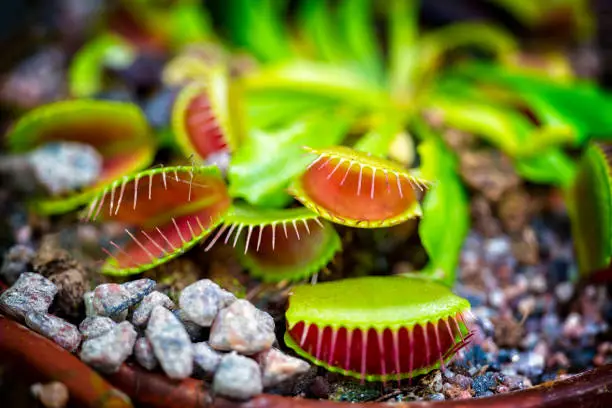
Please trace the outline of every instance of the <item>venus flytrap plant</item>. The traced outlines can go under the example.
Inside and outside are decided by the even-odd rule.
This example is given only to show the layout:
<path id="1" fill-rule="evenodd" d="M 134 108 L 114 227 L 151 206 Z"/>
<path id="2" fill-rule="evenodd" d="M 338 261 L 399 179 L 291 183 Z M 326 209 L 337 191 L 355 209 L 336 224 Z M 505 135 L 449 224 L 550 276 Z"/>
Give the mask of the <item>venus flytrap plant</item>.
<path id="1" fill-rule="evenodd" d="M 239 259 L 253 276 L 267 282 L 278 282 L 284 280 L 294 281 L 307 278 L 318 272 L 327 264 L 341 248 L 340 238 L 331 224 L 319 219 L 318 215 L 305 208 L 277 209 L 263 209 L 235 203 L 224 216 L 223 224 L 217 233 L 208 243 L 206 251 L 225 235 L 225 243 L 230 242 L 238 251 Z"/>
<path id="2" fill-rule="evenodd" d="M 235 118 L 239 115 L 238 106 L 239 100 L 233 91 L 232 85 L 228 83 L 226 68 L 221 64 L 217 64 L 206 67 L 205 74 L 196 77 L 181 90 L 174 104 L 172 116 L 172 128 L 175 140 L 185 155 L 204 161 L 209 160 L 221 154 L 228 154 L 236 148 L 241 138 L 240 128 L 241 122 Z"/>
<path id="3" fill-rule="evenodd" d="M 286 317 L 287 321 L 286 344 L 303 357 L 331 371 L 369 381 L 380 381 L 399 380 L 416 376 L 444 366 L 458 350 L 467 345 L 472 334 L 466 319 L 469 312 L 469 302 L 452 294 L 448 288 L 433 281 L 417 277 L 383 277 L 367 277 L 295 287 L 291 293 Z"/>
<path id="4" fill-rule="evenodd" d="M 63 213 L 73 210 L 86 203 L 98 191 L 103 189 L 117 178 L 139 170 L 149 165 L 153 159 L 155 144 L 144 116 L 138 107 L 129 103 L 112 102 L 91 100 L 73 100 L 53 103 L 34 109 L 20 118 L 7 134 L 7 138 L 10 151 L 14 153 L 25 153 L 45 144 L 55 142 L 78 142 L 92 146 L 102 156 L 102 170 L 95 184 L 86 187 L 80 191 L 38 199 L 32 203 L 37 211 L 47 214 Z"/>
<path id="5" fill-rule="evenodd" d="M 152 169 L 116 180 L 93 199 L 86 212 L 84 220 L 112 220 L 126 225 L 127 245 L 121 246 L 111 240 L 112 253 L 105 250 L 109 256 L 101 269 L 103 273 L 122 276 L 136 274 L 152 268 L 180 255 L 206 237 L 220 222 L 230 203 L 225 184 L 217 167 L 178 166 Z"/>
<path id="6" fill-rule="evenodd" d="M 421 215 L 416 190 L 424 191 L 431 183 L 414 175 L 400 165 L 387 160 L 341 146 L 331 148 L 316 150 L 310 150 L 316 157 L 301 176 L 296 179 L 290 188 L 292 195 L 306 206 L 326 219 L 337 223 L 354 227 L 370 228 L 391 226 Z"/>
<path id="7" fill-rule="evenodd" d="M 575 245 L 580 273 L 584 278 L 592 274 L 609 281 L 609 271 L 605 270 L 610 267 L 612 259 L 612 150 L 609 143 L 593 144 L 587 147 L 579 164 L 577 177 L 567 193 Z"/>
<path id="8" fill-rule="evenodd" d="M 70 63 L 68 82 L 71 96 L 82 98 L 92 97 L 103 89 L 104 69 L 108 67 L 127 67 L 135 60 L 137 53 L 135 47 L 130 44 L 120 36 L 110 33 L 106 33 L 98 36 L 86 43 L 75 55 Z"/>

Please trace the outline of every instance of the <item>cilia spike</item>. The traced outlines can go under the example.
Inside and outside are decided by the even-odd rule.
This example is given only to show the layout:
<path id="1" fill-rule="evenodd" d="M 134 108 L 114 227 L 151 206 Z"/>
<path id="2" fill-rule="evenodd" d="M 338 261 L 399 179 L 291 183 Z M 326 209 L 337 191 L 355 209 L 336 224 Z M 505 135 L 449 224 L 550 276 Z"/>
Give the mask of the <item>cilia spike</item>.
<path id="1" fill-rule="evenodd" d="M 180 167 L 154 168 L 116 181 L 94 198 L 85 214 L 85 220 L 108 219 L 123 223 L 132 227 L 126 230 L 127 244 L 122 247 L 111 240 L 110 245 L 116 250 L 114 254 L 107 251 L 109 258 L 101 269 L 105 274 L 126 275 L 142 272 L 179 255 L 209 234 L 221 221 L 223 215 L 230 206 L 230 201 L 224 181 L 216 167 L 178 166 Z"/>
<path id="2" fill-rule="evenodd" d="M 431 183 L 412 174 L 399 164 L 342 146 L 318 150 L 306 149 L 317 156 L 302 175 L 290 186 L 290 192 L 307 207 L 321 216 L 333 222 L 354 227 L 370 228 L 391 226 L 421 215 L 421 211 L 416 191 L 422 192 L 427 189 Z"/>
<path id="3" fill-rule="evenodd" d="M 283 280 L 297 280 L 310 277 L 331 261 L 335 254 L 341 247 L 340 239 L 332 225 L 319 219 L 318 215 L 303 207 L 283 210 L 265 209 L 236 204 L 224 216 L 223 224 L 207 245 L 206 250 L 208 250 L 225 235 L 224 243 L 229 243 L 238 248 L 241 260 L 254 276 L 268 282 L 275 282 Z"/>
<path id="4" fill-rule="evenodd" d="M 468 321 L 469 302 L 456 296 L 446 286 L 423 278 L 394 276 L 378 277 L 373 276 L 295 287 L 290 295 L 286 317 L 287 321 L 286 344 L 303 357 L 331 371 L 369 381 L 385 381 L 411 378 L 445 365 L 459 350 L 468 344 L 472 335 Z"/>

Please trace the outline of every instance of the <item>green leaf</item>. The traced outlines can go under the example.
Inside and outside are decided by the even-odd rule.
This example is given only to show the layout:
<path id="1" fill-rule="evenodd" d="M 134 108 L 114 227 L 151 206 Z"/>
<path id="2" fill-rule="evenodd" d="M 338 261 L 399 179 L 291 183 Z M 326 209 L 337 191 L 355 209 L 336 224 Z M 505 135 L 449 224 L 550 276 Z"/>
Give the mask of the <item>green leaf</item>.
<path id="1" fill-rule="evenodd" d="M 342 42 L 339 35 L 337 23 L 335 22 L 327 0 L 309 0 L 301 2 L 298 16 L 302 32 L 303 40 L 310 43 L 316 55 L 316 58 L 335 63 L 342 63 L 348 60 L 348 56 L 346 46 Z"/>
<path id="2" fill-rule="evenodd" d="M 165 15 L 166 21 L 170 20 L 171 31 L 170 32 L 172 45 L 176 48 L 182 47 L 187 44 L 204 41 L 208 39 L 211 35 L 212 31 L 211 23 L 208 16 L 199 1 L 194 3 L 188 2 L 186 3 L 180 3 L 176 5 Z"/>
<path id="3" fill-rule="evenodd" d="M 332 109 L 337 106 L 337 101 L 331 98 L 325 96 L 313 94 L 305 94 L 298 91 L 268 90 L 255 90 L 247 93 L 245 105 L 247 106 L 247 120 L 250 127 L 268 129 L 272 127 L 276 127 L 285 125 L 306 112 L 325 108 Z"/>
<path id="4" fill-rule="evenodd" d="M 464 239 L 468 232 L 470 223 L 468 199 L 456 170 L 457 166 L 456 159 L 452 153 L 438 137 L 434 137 L 424 126 L 420 126 L 419 133 L 426 139 L 419 145 L 418 150 L 422 159 L 422 173 L 425 178 L 435 180 L 435 184 L 426 195 L 422 205 L 423 216 L 419 226 L 419 234 L 430 260 L 424 272 L 440 280 L 450 287 L 454 284 L 461 249 Z"/>
<path id="5" fill-rule="evenodd" d="M 269 62 L 287 59 L 293 57 L 293 51 L 289 42 L 289 37 L 284 26 L 285 17 L 283 15 L 287 4 L 287 0 L 228 0 L 224 5 L 224 9 L 227 13 L 230 38 L 236 46 L 245 48 L 261 60 Z"/>
<path id="6" fill-rule="evenodd" d="M 354 114 L 338 111 L 325 110 L 309 113 L 282 127 L 270 130 L 258 129 L 251 129 L 245 142 L 232 158 L 229 174 L 230 194 L 235 197 L 241 197 L 253 205 L 276 207 L 282 207 L 290 202 L 291 198 L 285 191 L 290 181 L 304 170 L 310 161 L 310 157 L 304 153 L 303 147 L 325 147 L 340 144 L 344 138 L 350 125 L 354 119 Z"/>
<path id="7" fill-rule="evenodd" d="M 591 137 L 607 140 L 612 139 L 612 96 L 592 85 L 584 82 L 568 83 L 558 83 L 543 77 L 513 72 L 501 66 L 471 63 L 456 70 L 457 74 L 466 76 L 476 82 L 492 84 L 505 87 L 515 92 L 535 113 L 538 118 L 543 124 L 560 126 L 568 126 L 574 129 L 574 145 L 582 145 Z"/>
<path id="8" fill-rule="evenodd" d="M 374 23 L 372 13 L 372 0 L 344 0 L 339 4 L 338 15 L 340 28 L 346 43 L 347 49 L 351 54 L 352 58 L 357 61 L 360 71 L 369 77 L 374 79 L 378 82 L 382 81 L 383 71 L 383 65 L 381 53 L 378 45 L 379 43 L 374 30 Z"/>
<path id="9" fill-rule="evenodd" d="M 481 137 L 510 155 L 515 156 L 524 146 L 530 132 L 534 131 L 534 127 L 524 116 L 509 110 L 503 110 L 498 107 L 479 102 L 467 100 L 463 98 L 455 98 L 451 96 L 444 96 L 434 95 L 427 101 L 426 110 L 439 111 L 442 115 L 445 124 L 456 129 L 472 133 Z"/>
<path id="10" fill-rule="evenodd" d="M 322 96 L 343 102 L 347 105 L 372 109 L 379 109 L 387 107 L 390 102 L 387 94 L 380 89 L 374 86 L 362 77 L 343 67 L 326 64 L 301 61 L 295 61 L 290 63 L 275 65 L 263 70 L 257 74 L 246 78 L 244 84 L 247 91 L 266 90 L 289 91 L 302 94 L 308 97 L 312 95 Z"/>
<path id="11" fill-rule="evenodd" d="M 544 150 L 535 156 L 517 158 L 514 162 L 515 168 L 518 174 L 522 177 L 534 183 L 549 184 L 564 187 L 568 186 L 574 178 L 576 173 L 576 166 L 573 160 L 566 155 L 560 148 L 553 148 L 552 149 Z"/>
<path id="12" fill-rule="evenodd" d="M 502 150 L 512 157 L 530 157 L 538 155 L 543 151 L 573 141 L 574 135 L 571 128 L 562 124 L 551 124 L 541 127 L 536 126 L 523 114 L 512 107 L 493 102 L 488 102 L 482 98 L 473 99 L 463 95 L 462 97 L 448 96 L 437 93 L 430 96 L 425 109 L 440 112 L 445 124 L 454 128 L 475 134 Z"/>
<path id="13" fill-rule="evenodd" d="M 391 0 L 389 8 L 389 87 L 395 94 L 403 96 L 410 92 L 411 82 L 413 78 L 412 74 L 417 61 L 417 53 L 415 45 L 417 34 L 418 0 Z"/>

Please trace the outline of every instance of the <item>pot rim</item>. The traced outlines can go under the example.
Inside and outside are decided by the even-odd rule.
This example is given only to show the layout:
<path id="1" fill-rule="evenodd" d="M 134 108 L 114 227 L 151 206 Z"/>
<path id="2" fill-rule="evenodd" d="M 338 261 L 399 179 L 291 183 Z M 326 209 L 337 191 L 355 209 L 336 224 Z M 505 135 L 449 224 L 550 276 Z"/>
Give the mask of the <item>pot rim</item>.
<path id="1" fill-rule="evenodd" d="M 248 401 L 241 402 L 215 397 L 204 387 L 204 381 L 189 378 L 178 382 L 158 373 L 153 373 L 131 364 L 123 364 L 117 373 L 102 377 L 79 359 L 50 340 L 0 314 L 0 355 L 38 381 L 62 381 L 68 387 L 72 403 L 81 406 L 114 407 L 130 407 L 130 403 L 121 398 L 126 393 L 134 403 L 145 406 L 170 408 L 177 407 L 256 408 L 336 408 L 343 406 L 357 408 L 390 408 L 390 403 L 347 403 L 264 394 L 259 395 Z M 534 408 L 612 406 L 612 363 L 577 374 L 567 379 L 552 381 L 524 390 L 495 395 L 490 397 L 459 400 L 414 402 L 392 404 L 398 407 L 453 407 Z"/>

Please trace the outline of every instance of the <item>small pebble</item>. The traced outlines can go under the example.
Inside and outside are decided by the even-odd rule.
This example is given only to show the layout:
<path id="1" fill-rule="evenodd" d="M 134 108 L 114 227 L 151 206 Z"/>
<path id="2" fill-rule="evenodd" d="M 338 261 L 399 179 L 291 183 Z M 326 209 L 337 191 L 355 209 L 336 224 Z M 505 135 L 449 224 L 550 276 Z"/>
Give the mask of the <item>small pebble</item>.
<path id="1" fill-rule="evenodd" d="M 539 340 L 540 336 L 535 332 L 530 332 L 521 340 L 521 345 L 524 349 L 529 350 L 533 349 Z"/>
<path id="2" fill-rule="evenodd" d="M 37 383 L 30 386 L 30 391 L 34 397 L 38 399 L 45 408 L 63 408 L 67 406 L 69 399 L 69 392 L 67 387 L 61 382 L 54 381 L 46 384 Z"/>
<path id="3" fill-rule="evenodd" d="M 427 385 L 430 391 L 433 391 L 433 393 L 438 393 L 442 391 L 443 387 L 443 383 L 442 376 L 440 371 L 434 371 L 423 378 L 422 382 Z"/>
<path id="4" fill-rule="evenodd" d="M 140 327 L 146 326 L 151 312 L 154 307 L 159 305 L 169 309 L 175 308 L 174 302 L 166 295 L 157 291 L 153 291 L 145 296 L 132 314 L 132 322 L 135 326 Z"/>
<path id="5" fill-rule="evenodd" d="M 498 288 L 496 289 L 495 289 L 489 293 L 489 302 L 492 306 L 496 308 L 500 308 L 504 305 L 506 301 L 504 292 L 500 289 Z"/>
<path id="6" fill-rule="evenodd" d="M 465 390 L 472 386 L 473 381 L 472 378 L 470 378 L 460 374 L 458 374 L 454 377 L 452 382 L 458 386 L 463 390 Z"/>
<path id="7" fill-rule="evenodd" d="M 130 294 L 122 285 L 111 283 L 107 284 L 102 284 L 95 288 L 93 299 L 93 307 L 96 314 L 98 315 L 111 317 L 114 321 L 123 321 L 127 316 L 129 306 L 131 305 Z"/>
<path id="8" fill-rule="evenodd" d="M 65 193 L 93 184 L 98 178 L 102 170 L 102 157 L 96 149 L 86 143 L 64 142 L 54 142 L 45 144 L 28 154 L 28 159 L 36 174 L 38 181 L 53 195 Z"/>
<path id="9" fill-rule="evenodd" d="M 218 366 L 220 362 L 223 355 L 209 346 L 207 342 L 193 343 L 193 356 L 195 365 L 206 373 L 214 373 Z"/>
<path id="10" fill-rule="evenodd" d="M 427 399 L 433 401 L 443 401 L 446 399 L 443 393 L 435 393 L 433 394 L 429 394 L 431 395 L 427 396 Z"/>
<path id="11" fill-rule="evenodd" d="M 45 314 L 48 310 L 57 292 L 57 288 L 51 281 L 39 274 L 28 272 L 23 272 L 14 285 L 0 295 L 0 310 L 20 320 L 25 318 L 26 314 L 32 311 Z"/>
<path id="12" fill-rule="evenodd" d="M 297 376 L 308 372 L 310 366 L 306 361 L 290 356 L 275 348 L 272 348 L 260 354 L 257 359 L 260 364 L 262 372 L 263 387 L 272 387 Z"/>
<path id="13" fill-rule="evenodd" d="M 92 316 L 90 317 L 86 317 L 79 325 L 79 329 L 85 341 L 86 340 L 97 337 L 106 333 L 114 328 L 118 324 L 108 317 L 100 316 Z"/>
<path id="14" fill-rule="evenodd" d="M 224 290 L 220 286 L 208 279 L 202 279 L 186 287 L 181 293 L 179 300 L 179 304 L 190 320 L 204 327 L 209 327 L 217 315 L 219 310 L 229 305 L 236 300 L 235 296 L 229 292 Z"/>
<path id="15" fill-rule="evenodd" d="M 506 393 L 510 391 L 509 387 L 508 387 L 504 385 L 500 385 L 496 388 L 496 392 L 499 393 Z"/>
<path id="16" fill-rule="evenodd" d="M 88 340 L 83 343 L 80 355 L 81 360 L 87 364 L 104 373 L 110 374 L 118 371 L 121 365 L 132 353 L 135 342 L 137 338 L 137 333 L 131 323 L 125 321 L 120 323 L 110 331 L 100 336 Z"/>
<path id="17" fill-rule="evenodd" d="M 533 292 L 540 294 L 545 293 L 547 289 L 547 284 L 546 279 L 543 274 L 539 273 L 537 273 L 533 275 L 529 281 L 529 289 Z"/>
<path id="18" fill-rule="evenodd" d="M 121 286 L 128 291 L 130 298 L 130 306 L 134 306 L 139 302 L 143 300 L 143 298 L 152 292 L 156 285 L 156 282 L 151 279 L 142 278 L 144 279 L 140 279 L 123 283 Z"/>
<path id="19" fill-rule="evenodd" d="M 228 307 L 220 311 L 211 328 L 209 343 L 213 348 L 223 351 L 235 350 L 243 354 L 249 355 L 257 353 L 270 348 L 275 340 L 275 334 L 273 329 L 271 330 L 268 319 L 262 315 L 256 307 L 246 300 L 241 299 L 236 301 Z"/>
<path id="20" fill-rule="evenodd" d="M 27 314 L 25 318 L 25 323 L 29 328 L 50 339 L 68 351 L 73 352 L 77 349 L 81 342 L 82 337 L 76 326 L 60 318 L 46 313 L 41 313 L 32 311 Z"/>
<path id="21" fill-rule="evenodd" d="M 441 368 L 442 376 L 443 374 L 444 379 L 449 380 L 453 380 L 456 375 L 457 374 L 447 367 L 443 367 L 445 368 Z"/>
<path id="22" fill-rule="evenodd" d="M 520 358 L 515 367 L 518 373 L 525 375 L 532 378 L 542 374 L 543 370 L 544 370 L 545 360 L 544 356 L 534 351 L 527 351 L 529 352 L 520 353 Z"/>
<path id="23" fill-rule="evenodd" d="M 152 345 L 149 340 L 145 337 L 141 337 L 136 340 L 134 347 L 134 353 L 136 361 L 143 367 L 148 370 L 152 370 L 158 365 L 158 361 L 155 355 Z"/>
<path id="24" fill-rule="evenodd" d="M 504 258 L 509 256 L 511 252 L 511 242 L 509 238 L 505 236 L 500 236 L 485 241 L 484 247 L 486 258 L 489 263 L 494 263 Z"/>
<path id="25" fill-rule="evenodd" d="M 490 389 L 494 389 L 497 385 L 496 379 L 493 372 L 487 372 L 487 373 L 477 376 L 473 379 L 473 384 L 472 386 L 475 392 L 475 395 L 478 397 L 486 396 Z"/>
<path id="26" fill-rule="evenodd" d="M 462 389 L 458 386 L 454 384 L 449 383 L 445 383 L 443 387 L 444 394 L 446 398 L 453 399 L 463 399 L 472 397 L 468 390 Z"/>
<path id="27" fill-rule="evenodd" d="M 571 281 L 567 281 L 558 284 L 555 288 L 555 294 L 561 303 L 565 303 L 570 300 L 574 292 L 574 285 Z"/>
<path id="28" fill-rule="evenodd" d="M 212 385 L 214 394 L 223 396 L 239 400 L 247 400 L 256 395 L 262 393 L 263 387 L 259 365 L 253 360 L 247 357 L 240 356 L 235 352 L 231 352 L 223 357 L 215 374 Z"/>
<path id="29" fill-rule="evenodd" d="M 11 285 L 16 282 L 19 277 L 22 273 L 27 272 L 28 266 L 32 261 L 36 254 L 34 250 L 27 246 L 19 244 L 10 248 L 8 252 L 5 255 L 0 271 L 0 275 L 4 281 Z"/>
<path id="30" fill-rule="evenodd" d="M 192 374 L 193 368 L 193 355 L 190 337 L 177 317 L 173 313 L 161 306 L 156 306 L 152 311 L 146 330 L 146 335 L 152 345 L 156 356 L 164 372 L 171 378 L 176 379 L 180 379 L 188 377 Z"/>
<path id="31" fill-rule="evenodd" d="M 578 338 L 582 336 L 584 329 L 582 322 L 582 318 L 580 314 L 576 313 L 570 313 L 566 319 L 563 326 L 563 335 L 569 338 Z"/>

